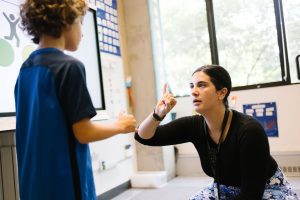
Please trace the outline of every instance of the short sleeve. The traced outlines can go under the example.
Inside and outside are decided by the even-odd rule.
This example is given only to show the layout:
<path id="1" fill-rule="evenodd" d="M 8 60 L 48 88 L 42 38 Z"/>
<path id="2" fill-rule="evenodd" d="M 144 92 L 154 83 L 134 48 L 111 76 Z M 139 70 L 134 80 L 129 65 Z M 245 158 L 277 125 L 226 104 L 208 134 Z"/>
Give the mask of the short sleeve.
<path id="1" fill-rule="evenodd" d="M 78 61 L 72 61 L 65 66 L 60 72 L 56 80 L 58 88 L 58 92 L 59 100 L 63 109 L 68 123 L 71 125 L 85 118 L 91 118 L 96 115 L 96 111 L 93 105 L 86 83 L 85 69 L 82 63 Z"/>

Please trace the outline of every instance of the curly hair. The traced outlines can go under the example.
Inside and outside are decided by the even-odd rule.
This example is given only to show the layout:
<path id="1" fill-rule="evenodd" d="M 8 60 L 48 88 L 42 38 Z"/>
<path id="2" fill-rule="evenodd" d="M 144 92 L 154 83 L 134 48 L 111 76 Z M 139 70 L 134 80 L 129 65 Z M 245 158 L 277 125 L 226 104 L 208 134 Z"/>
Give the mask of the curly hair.
<path id="1" fill-rule="evenodd" d="M 20 6 L 20 13 L 21 19 L 22 29 L 27 31 L 29 35 L 33 36 L 32 41 L 37 44 L 39 43 L 41 35 L 44 34 L 58 38 L 61 36 L 63 29 L 68 25 L 72 25 L 76 19 L 80 16 L 84 16 L 88 8 L 88 3 L 84 0 L 27 0 L 22 4 Z"/>

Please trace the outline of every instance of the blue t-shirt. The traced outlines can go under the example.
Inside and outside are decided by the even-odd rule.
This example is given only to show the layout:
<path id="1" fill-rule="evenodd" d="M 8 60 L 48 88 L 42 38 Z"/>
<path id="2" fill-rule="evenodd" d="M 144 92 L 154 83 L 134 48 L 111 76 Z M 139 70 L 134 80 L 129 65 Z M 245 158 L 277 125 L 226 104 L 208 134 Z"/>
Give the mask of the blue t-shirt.
<path id="1" fill-rule="evenodd" d="M 93 117 L 96 113 L 91 100 L 86 84 L 84 65 L 76 59 L 55 48 L 47 48 L 34 51 L 21 67 L 15 88 L 16 114 L 16 141 L 20 195 L 21 200 L 61 200 L 71 200 L 75 199 L 92 200 L 96 198 L 89 147 L 87 144 L 82 144 L 77 141 L 72 130 L 72 124 L 82 119 Z"/>

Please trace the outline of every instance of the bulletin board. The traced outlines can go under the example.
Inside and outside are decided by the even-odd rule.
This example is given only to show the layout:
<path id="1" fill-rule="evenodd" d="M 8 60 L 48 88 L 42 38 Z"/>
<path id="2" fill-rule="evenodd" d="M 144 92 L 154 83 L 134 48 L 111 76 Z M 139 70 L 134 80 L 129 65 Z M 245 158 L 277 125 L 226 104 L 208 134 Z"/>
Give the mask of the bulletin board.
<path id="1" fill-rule="evenodd" d="M 100 47 L 101 51 L 106 53 L 111 54 L 118 56 L 121 56 L 120 47 L 120 40 L 119 35 L 118 20 L 117 5 L 117 1 L 115 0 L 98 0 L 97 3 L 97 8 L 98 26 L 100 43 Z"/>
<path id="2" fill-rule="evenodd" d="M 243 112 L 248 115 L 252 116 L 258 120 L 260 122 L 264 129 L 268 137 L 278 137 L 278 128 L 277 115 L 277 111 L 276 102 L 266 102 L 268 103 L 251 104 L 247 104 L 243 105 Z"/>

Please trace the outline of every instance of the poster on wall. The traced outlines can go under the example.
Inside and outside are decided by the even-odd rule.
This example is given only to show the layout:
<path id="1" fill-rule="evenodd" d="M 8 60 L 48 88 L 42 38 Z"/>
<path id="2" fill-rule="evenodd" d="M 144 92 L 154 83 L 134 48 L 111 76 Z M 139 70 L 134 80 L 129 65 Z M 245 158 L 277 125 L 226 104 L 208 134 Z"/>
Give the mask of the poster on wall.
<path id="1" fill-rule="evenodd" d="M 97 6 L 97 12 L 98 30 L 99 34 L 100 50 L 102 52 L 118 56 L 121 56 L 120 47 L 119 31 L 118 22 L 117 3 L 117 0 L 97 0 L 96 4 Z"/>
<path id="2" fill-rule="evenodd" d="M 25 34 L 23 32 L 20 26 L 19 5 L 19 0 L 0 0 L 0 25 L 1 29 L 0 34 L 0 97 L 0 116 L 2 116 L 2 113 L 15 113 L 14 94 L 14 87 L 20 67 L 22 63 L 36 47 L 31 41 L 29 37 Z"/>
<path id="3" fill-rule="evenodd" d="M 265 130 L 268 137 L 278 137 L 278 132 L 277 113 L 276 102 L 266 102 L 268 103 L 248 104 L 243 105 L 243 112 L 248 115 L 252 116 L 258 120 L 261 124 Z"/>

